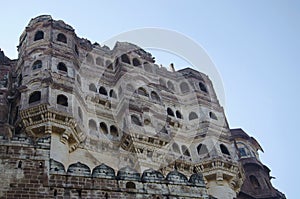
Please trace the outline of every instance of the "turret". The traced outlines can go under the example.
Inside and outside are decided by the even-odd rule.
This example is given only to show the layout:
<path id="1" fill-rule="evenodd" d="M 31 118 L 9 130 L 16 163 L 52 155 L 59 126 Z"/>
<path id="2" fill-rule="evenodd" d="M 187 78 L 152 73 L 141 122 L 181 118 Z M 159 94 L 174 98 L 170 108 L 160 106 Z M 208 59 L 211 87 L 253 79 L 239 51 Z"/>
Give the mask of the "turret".
<path id="1" fill-rule="evenodd" d="M 245 180 L 243 184 L 240 192 L 237 198 L 247 198 L 250 196 L 254 198 L 268 198 L 285 199 L 285 196 L 273 187 L 271 181 L 272 177 L 270 175 L 270 169 L 266 166 L 260 161 L 258 151 L 264 151 L 260 145 L 256 140 L 241 129 L 231 129 L 232 139 L 235 139 L 236 146 L 239 152 L 239 160 L 243 167 L 245 174 Z"/>
<path id="2" fill-rule="evenodd" d="M 54 21 L 50 16 L 44 15 L 32 19 L 28 25 L 20 38 L 19 51 L 19 58 L 17 68 L 17 73 L 23 77 L 21 85 L 19 85 L 19 90 L 21 94 L 20 101 L 20 116 L 25 132 L 34 139 L 36 139 L 47 136 L 51 136 L 53 148 L 61 149 L 58 151 L 53 150 L 53 153 L 60 153 L 64 154 L 64 160 L 62 162 L 66 161 L 69 152 L 73 151 L 83 141 L 85 136 L 77 122 L 75 117 L 77 100 L 73 95 L 75 86 L 75 69 L 78 68 L 76 60 L 78 56 L 75 49 L 75 41 L 76 37 L 73 28 L 61 21 Z"/>

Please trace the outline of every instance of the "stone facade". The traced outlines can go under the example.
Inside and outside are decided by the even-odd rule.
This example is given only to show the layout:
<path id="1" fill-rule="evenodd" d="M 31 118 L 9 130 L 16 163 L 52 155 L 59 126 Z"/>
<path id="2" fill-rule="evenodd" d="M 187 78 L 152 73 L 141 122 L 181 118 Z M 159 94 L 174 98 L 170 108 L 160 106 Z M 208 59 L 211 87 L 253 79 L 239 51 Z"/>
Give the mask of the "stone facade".
<path id="1" fill-rule="evenodd" d="M 3 181 L 0 186 L 0 198 L 170 198 L 220 198 L 225 199 L 242 198 L 286 198 L 282 194 L 273 188 L 270 181 L 269 169 L 260 162 L 257 150 L 262 150 L 257 142 L 240 129 L 229 129 L 223 109 L 219 103 L 211 82 L 207 75 L 189 68 L 176 71 L 172 64 L 169 70 L 157 65 L 151 54 L 137 46 L 126 42 L 117 42 L 113 49 L 77 37 L 73 28 L 62 21 L 53 20 L 50 16 L 44 15 L 32 19 L 21 36 L 18 48 L 19 56 L 17 60 L 9 60 L 1 51 L 0 56 L 0 133 L 1 177 Z"/>

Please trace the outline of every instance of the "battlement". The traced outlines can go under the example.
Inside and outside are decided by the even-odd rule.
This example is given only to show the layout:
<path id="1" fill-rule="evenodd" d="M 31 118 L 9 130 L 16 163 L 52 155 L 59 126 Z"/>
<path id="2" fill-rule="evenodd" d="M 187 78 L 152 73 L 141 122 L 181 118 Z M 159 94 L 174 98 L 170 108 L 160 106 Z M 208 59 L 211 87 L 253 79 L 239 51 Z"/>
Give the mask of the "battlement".
<path id="1" fill-rule="evenodd" d="M 103 164 L 95 167 L 92 171 L 88 166 L 78 162 L 70 165 L 66 171 L 62 164 L 52 159 L 49 160 L 50 146 L 49 139 L 42 139 L 34 144 L 30 139 L 22 137 L 14 137 L 9 140 L 1 136 L 1 154 L 0 152 L 1 161 L 0 168 L 6 168 L 6 173 L 2 172 L 0 176 L 5 179 L 5 183 L 1 184 L 0 189 L 0 198 L 25 198 L 37 196 L 39 197 L 56 198 L 121 198 L 150 198 L 157 197 L 161 198 L 174 197 L 197 198 L 209 199 L 205 186 L 203 176 L 194 173 L 189 179 L 184 175 L 177 171 L 170 172 L 165 178 L 159 171 L 149 169 L 141 175 L 133 169 L 126 167 L 120 169 L 117 173 L 111 168 Z"/>
<path id="2" fill-rule="evenodd" d="M 11 61 L 0 50 L 0 169 L 6 172 L 1 172 L 0 177 L 4 181 L 0 185 L 0 198 L 154 198 L 158 199 L 183 198 L 202 198 L 243 199 L 246 194 L 256 197 L 263 193 L 257 187 L 270 189 L 262 196 L 278 194 L 270 184 L 268 169 L 259 161 L 258 152 L 261 148 L 258 142 L 241 130 L 230 130 L 223 108 L 219 103 L 212 82 L 208 76 L 191 68 L 187 68 L 176 71 L 172 63 L 169 69 L 158 65 L 153 55 L 138 46 L 127 42 L 117 42 L 112 49 L 79 37 L 75 34 L 75 29 L 61 20 L 55 20 L 49 15 L 42 15 L 30 20 L 20 38 L 18 49 L 18 59 Z M 247 161 L 249 157 L 254 165 L 261 172 L 253 172 Z"/>

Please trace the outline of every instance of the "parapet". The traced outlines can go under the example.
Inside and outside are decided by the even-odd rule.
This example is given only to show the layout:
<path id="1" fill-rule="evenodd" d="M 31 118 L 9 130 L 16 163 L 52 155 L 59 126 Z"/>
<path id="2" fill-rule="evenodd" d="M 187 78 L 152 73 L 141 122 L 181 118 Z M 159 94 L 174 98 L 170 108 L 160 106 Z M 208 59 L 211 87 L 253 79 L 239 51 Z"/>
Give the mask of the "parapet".
<path id="1" fill-rule="evenodd" d="M 161 172 L 151 169 L 145 170 L 142 174 L 138 173 L 135 169 L 127 166 L 120 169 L 117 172 L 112 168 L 103 163 L 96 167 L 92 170 L 86 165 L 80 162 L 74 163 L 69 166 L 66 173 L 63 164 L 52 159 L 50 161 L 50 174 L 54 174 L 69 176 L 85 177 L 98 178 L 104 178 L 114 180 L 120 180 L 141 182 L 148 183 L 157 183 L 174 184 L 189 185 L 205 187 L 203 176 L 201 173 L 196 173 L 191 175 L 190 179 L 182 173 L 176 170 L 176 169 L 168 173 L 165 178 Z"/>

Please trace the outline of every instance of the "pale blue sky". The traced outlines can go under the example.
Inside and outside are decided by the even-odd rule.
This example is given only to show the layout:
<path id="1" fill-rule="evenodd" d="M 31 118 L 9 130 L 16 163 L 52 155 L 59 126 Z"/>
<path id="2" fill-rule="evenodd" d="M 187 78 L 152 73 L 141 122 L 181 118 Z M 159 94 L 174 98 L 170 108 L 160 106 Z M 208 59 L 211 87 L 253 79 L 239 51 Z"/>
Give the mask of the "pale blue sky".
<path id="1" fill-rule="evenodd" d="M 299 107 L 300 87 L 299 75 L 300 69 L 300 2 L 287 0 L 243 1 L 184 1 L 180 3 L 173 1 L 112 1 L 108 3 L 104 1 L 70 1 L 69 5 L 64 1 L 53 0 L 55 1 L 5 1 L 1 3 L 0 20 L 1 18 L 0 46 L 10 58 L 17 58 L 17 52 L 18 38 L 31 18 L 41 14 L 51 14 L 54 19 L 61 19 L 75 28 L 78 35 L 100 43 L 122 32 L 145 27 L 158 27 L 177 31 L 191 38 L 204 48 L 214 62 L 222 78 L 226 96 L 226 114 L 231 127 L 241 127 L 260 142 L 265 151 L 261 156 L 262 161 L 272 170 L 271 175 L 277 178 L 271 181 L 277 188 L 285 193 L 289 199 L 297 198 L 296 187 L 299 177 L 299 154 L 298 142 L 300 138 L 298 128 L 300 111 Z M 167 64 L 172 61 L 169 56 L 162 53 L 157 57 L 157 61 Z M 175 63 L 177 68 L 185 63 Z"/>

